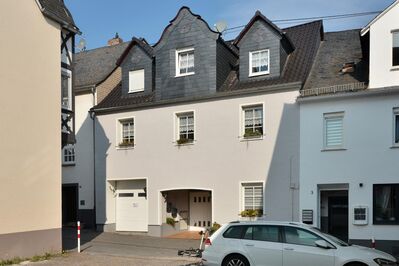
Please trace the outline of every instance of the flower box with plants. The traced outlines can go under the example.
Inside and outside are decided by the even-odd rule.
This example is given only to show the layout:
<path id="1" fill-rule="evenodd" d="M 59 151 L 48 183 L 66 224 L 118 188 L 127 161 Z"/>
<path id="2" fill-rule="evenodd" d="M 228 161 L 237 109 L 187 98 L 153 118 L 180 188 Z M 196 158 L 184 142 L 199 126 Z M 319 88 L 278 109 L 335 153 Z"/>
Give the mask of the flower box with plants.
<path id="1" fill-rule="evenodd" d="M 118 146 L 123 148 L 126 147 L 133 147 L 134 145 L 134 140 L 123 140 Z"/>
<path id="2" fill-rule="evenodd" d="M 259 217 L 262 217 L 263 215 L 263 210 L 259 209 L 253 209 L 255 210 L 248 209 L 250 210 L 245 210 L 240 213 L 240 216 L 244 218 L 246 218 L 250 220 L 254 220 Z"/>
<path id="3" fill-rule="evenodd" d="M 178 145 L 182 145 L 191 143 L 194 141 L 191 139 L 185 138 L 181 138 L 176 141 Z"/>
<path id="4" fill-rule="evenodd" d="M 258 138 L 262 136 L 263 135 L 262 132 L 258 131 L 246 131 L 243 137 L 246 138 Z"/>

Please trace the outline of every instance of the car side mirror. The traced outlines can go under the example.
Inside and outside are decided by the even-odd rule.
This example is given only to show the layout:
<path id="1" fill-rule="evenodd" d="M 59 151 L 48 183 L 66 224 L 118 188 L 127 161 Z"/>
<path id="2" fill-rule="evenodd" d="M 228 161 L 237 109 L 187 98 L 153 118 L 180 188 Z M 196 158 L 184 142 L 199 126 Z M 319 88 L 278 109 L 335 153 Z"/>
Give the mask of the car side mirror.
<path id="1" fill-rule="evenodd" d="M 316 240 L 315 243 L 316 246 L 322 248 L 326 249 L 330 249 L 332 247 L 329 244 L 329 243 L 324 240 Z"/>

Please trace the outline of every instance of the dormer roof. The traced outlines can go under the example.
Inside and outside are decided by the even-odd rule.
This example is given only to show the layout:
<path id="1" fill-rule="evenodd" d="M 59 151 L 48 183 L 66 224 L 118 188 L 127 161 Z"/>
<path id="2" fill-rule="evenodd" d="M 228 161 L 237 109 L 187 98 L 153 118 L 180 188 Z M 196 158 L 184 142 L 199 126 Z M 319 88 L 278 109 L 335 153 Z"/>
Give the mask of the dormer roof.
<path id="1" fill-rule="evenodd" d="M 139 38 L 133 37 L 131 41 L 122 54 L 119 58 L 116 63 L 116 65 L 120 66 L 125 58 L 129 53 L 132 47 L 136 45 L 142 49 L 149 57 L 153 57 L 153 47 L 150 45 L 148 43 L 144 38 Z"/>
<path id="2" fill-rule="evenodd" d="M 238 45 L 239 43 L 249 30 L 251 29 L 255 22 L 259 20 L 263 22 L 271 28 L 276 34 L 280 35 L 283 40 L 284 38 L 291 47 L 293 51 L 294 50 L 294 46 L 290 39 L 287 37 L 285 31 L 282 30 L 265 16 L 258 10 L 257 10 L 255 14 L 244 28 L 239 34 L 234 41 L 234 45 Z"/>

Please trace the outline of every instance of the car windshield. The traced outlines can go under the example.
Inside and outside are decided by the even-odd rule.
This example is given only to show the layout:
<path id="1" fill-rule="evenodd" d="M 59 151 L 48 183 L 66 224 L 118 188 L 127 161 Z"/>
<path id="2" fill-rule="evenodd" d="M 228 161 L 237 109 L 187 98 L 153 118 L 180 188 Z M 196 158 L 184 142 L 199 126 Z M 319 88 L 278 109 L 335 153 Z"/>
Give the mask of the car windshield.
<path id="1" fill-rule="evenodd" d="M 329 234 L 322 232 L 319 228 L 313 227 L 315 228 L 311 228 L 313 229 L 324 236 L 325 237 L 329 240 L 341 246 L 349 246 L 349 244 L 341 240 L 336 237 Z"/>

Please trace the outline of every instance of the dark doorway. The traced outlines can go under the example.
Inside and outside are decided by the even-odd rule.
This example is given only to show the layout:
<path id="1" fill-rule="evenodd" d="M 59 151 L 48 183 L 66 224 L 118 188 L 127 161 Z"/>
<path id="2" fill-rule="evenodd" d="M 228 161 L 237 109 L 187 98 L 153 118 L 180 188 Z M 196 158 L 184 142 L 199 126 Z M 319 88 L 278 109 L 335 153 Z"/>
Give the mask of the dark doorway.
<path id="1" fill-rule="evenodd" d="M 336 191 L 332 190 L 330 191 L 321 191 L 321 230 L 334 236 L 345 241 L 348 241 L 348 227 L 349 223 L 348 206 L 348 190 L 342 190 Z"/>
<path id="2" fill-rule="evenodd" d="M 62 186 L 62 225 L 65 226 L 75 226 L 77 221 L 78 211 L 78 185 L 76 184 L 67 184 Z"/>

